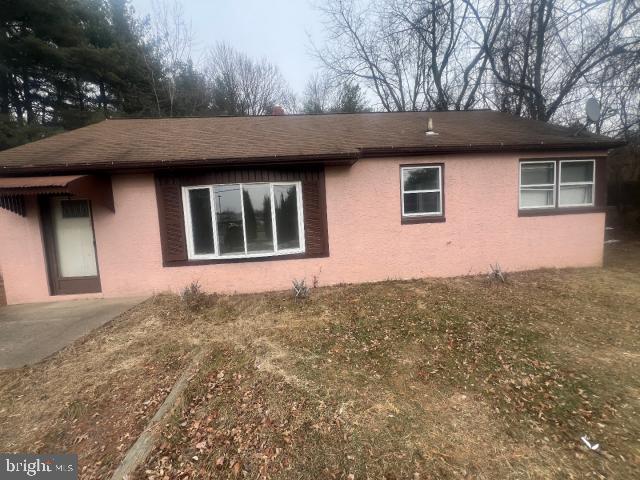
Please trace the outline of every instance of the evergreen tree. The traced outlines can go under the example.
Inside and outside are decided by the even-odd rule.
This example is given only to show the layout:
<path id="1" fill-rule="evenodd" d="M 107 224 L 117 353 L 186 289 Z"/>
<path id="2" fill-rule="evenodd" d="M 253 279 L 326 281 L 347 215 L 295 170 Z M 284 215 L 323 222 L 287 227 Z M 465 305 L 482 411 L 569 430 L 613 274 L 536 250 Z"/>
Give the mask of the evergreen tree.
<path id="1" fill-rule="evenodd" d="M 162 114 L 160 108 L 161 100 L 154 93 L 152 78 L 159 76 L 159 63 L 150 46 L 143 41 L 144 26 L 138 24 L 126 0 L 5 0 L 0 7 L 0 124 L 0 146 L 5 147 L 29 141 L 63 129 L 76 128 L 101 119 L 110 114 L 120 112 L 127 114 Z"/>
<path id="2" fill-rule="evenodd" d="M 347 113 L 357 113 L 370 111 L 360 85 L 346 82 L 348 83 L 343 84 L 339 92 L 336 104 L 333 109 L 334 112 Z"/>

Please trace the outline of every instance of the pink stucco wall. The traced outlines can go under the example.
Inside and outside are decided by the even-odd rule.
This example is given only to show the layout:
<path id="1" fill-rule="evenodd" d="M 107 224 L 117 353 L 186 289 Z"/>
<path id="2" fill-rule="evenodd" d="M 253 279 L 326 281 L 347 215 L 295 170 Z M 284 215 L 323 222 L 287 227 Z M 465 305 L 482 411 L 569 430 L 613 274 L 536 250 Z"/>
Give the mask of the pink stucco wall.
<path id="1" fill-rule="evenodd" d="M 288 289 L 293 278 L 306 278 L 309 283 L 315 275 L 320 285 L 435 276 L 454 276 L 486 272 L 490 263 L 498 262 L 508 271 L 553 267 L 601 266 L 603 250 L 604 213 L 530 217 L 518 217 L 518 160 L 522 154 L 487 155 L 380 159 L 361 160 L 351 167 L 329 167 L 326 171 L 326 181 L 330 255 L 326 258 L 251 262 L 164 268 L 162 264 L 154 181 L 151 174 L 113 176 L 116 214 L 95 206 L 94 217 L 98 259 L 103 293 L 94 296 L 110 297 L 142 295 L 169 290 L 176 291 L 196 279 L 208 290 L 223 293 Z M 17 303 L 65 299 L 70 296 L 49 297 L 44 259 L 36 204 L 28 204 L 28 216 L 24 218 L 0 209 L 0 265 L 3 271 L 8 303 Z M 446 223 L 400 225 L 399 164 L 444 162 L 445 209 Z"/>

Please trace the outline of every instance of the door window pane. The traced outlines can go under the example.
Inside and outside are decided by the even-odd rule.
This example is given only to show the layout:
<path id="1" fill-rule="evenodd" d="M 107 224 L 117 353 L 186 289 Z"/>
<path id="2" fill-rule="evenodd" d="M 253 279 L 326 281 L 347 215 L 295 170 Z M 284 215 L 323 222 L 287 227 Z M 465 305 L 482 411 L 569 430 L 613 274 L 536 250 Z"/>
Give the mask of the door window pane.
<path id="1" fill-rule="evenodd" d="M 234 184 L 228 185 L 221 185 L 214 187 L 214 200 L 216 208 L 216 222 L 218 235 L 219 255 L 245 253 L 243 228 L 242 207 L 242 203 L 240 185 Z"/>
<path id="2" fill-rule="evenodd" d="M 555 183 L 554 174 L 554 163 L 550 162 L 540 162 L 538 163 L 529 163 L 521 165 L 521 185 L 540 185 L 549 184 L 553 185 Z"/>
<path id="3" fill-rule="evenodd" d="M 424 168 L 407 168 L 403 169 L 403 173 L 404 191 L 427 190 L 436 190 L 440 188 L 439 181 L 439 167 L 426 167 Z"/>
<path id="4" fill-rule="evenodd" d="M 65 216 L 65 208 L 69 214 L 69 201 L 56 198 L 52 200 L 52 215 L 57 262 L 59 276 L 63 278 L 86 277 L 93 277 L 98 275 L 97 268 L 92 220 L 90 215 L 71 215 Z M 88 200 L 76 200 L 73 208 L 76 213 L 81 210 L 90 212 Z M 85 204 L 81 208 L 80 204 Z"/>
<path id="5" fill-rule="evenodd" d="M 587 161 L 583 162 L 561 162 L 561 183 L 580 182 L 593 182 L 593 177 L 594 163 L 591 161 Z"/>
<path id="6" fill-rule="evenodd" d="M 206 189 L 195 189 L 189 190 L 189 199 L 192 229 L 193 248 L 195 254 L 209 254 L 214 253 L 214 242 L 211 209 L 210 192 L 208 188 Z"/>
<path id="7" fill-rule="evenodd" d="M 295 185 L 273 185 L 274 194 L 276 225 L 278 250 L 290 249 L 296 249 L 300 247 L 298 217 L 297 190 Z"/>
<path id="8" fill-rule="evenodd" d="M 84 200 L 61 200 L 62 218 L 81 218 L 90 216 L 89 210 L 89 206 L 88 201 Z"/>
<path id="9" fill-rule="evenodd" d="M 441 211 L 440 206 L 440 192 L 423 192 L 421 193 L 404 193 L 404 210 L 405 214 L 424 213 L 438 213 Z"/>
<path id="10" fill-rule="evenodd" d="M 247 242 L 247 251 L 251 253 L 268 252 L 274 252 L 270 188 L 269 184 L 252 184 L 243 186 L 243 195 L 245 227 Z"/>

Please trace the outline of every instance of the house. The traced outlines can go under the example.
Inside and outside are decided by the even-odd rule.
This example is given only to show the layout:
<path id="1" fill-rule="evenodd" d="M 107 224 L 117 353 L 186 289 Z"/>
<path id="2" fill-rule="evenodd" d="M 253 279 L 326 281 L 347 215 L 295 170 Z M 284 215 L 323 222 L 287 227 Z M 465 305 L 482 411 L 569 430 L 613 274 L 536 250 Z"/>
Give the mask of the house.
<path id="1" fill-rule="evenodd" d="M 156 119 L 113 119 L 0 152 L 0 265 L 8 304 L 86 297 L 130 296 L 179 289 L 196 280 L 207 290 L 221 292 L 255 292 L 290 288 L 293 278 L 324 285 L 434 276 L 454 276 L 486 272 L 493 262 L 511 271 L 551 267 L 582 267 L 602 265 L 607 151 L 621 144 L 604 136 L 577 134 L 570 129 L 490 111 L 470 111 Z"/>

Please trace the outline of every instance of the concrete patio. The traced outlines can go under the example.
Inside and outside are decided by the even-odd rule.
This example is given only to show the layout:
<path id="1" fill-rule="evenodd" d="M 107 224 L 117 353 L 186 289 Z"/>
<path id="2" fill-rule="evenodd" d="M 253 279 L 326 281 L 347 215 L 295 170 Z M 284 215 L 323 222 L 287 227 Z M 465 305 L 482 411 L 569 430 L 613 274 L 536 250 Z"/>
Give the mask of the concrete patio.
<path id="1" fill-rule="evenodd" d="M 111 320 L 145 299 L 139 298 L 100 299 L 80 300 L 16 305 L 0 307 L 0 369 L 14 368 L 35 363 L 45 358 Z"/>

